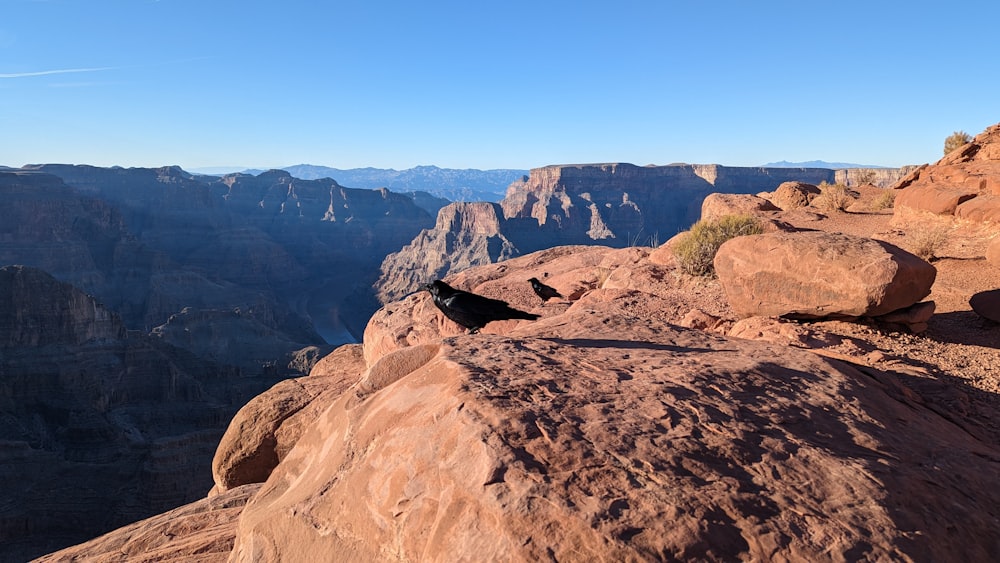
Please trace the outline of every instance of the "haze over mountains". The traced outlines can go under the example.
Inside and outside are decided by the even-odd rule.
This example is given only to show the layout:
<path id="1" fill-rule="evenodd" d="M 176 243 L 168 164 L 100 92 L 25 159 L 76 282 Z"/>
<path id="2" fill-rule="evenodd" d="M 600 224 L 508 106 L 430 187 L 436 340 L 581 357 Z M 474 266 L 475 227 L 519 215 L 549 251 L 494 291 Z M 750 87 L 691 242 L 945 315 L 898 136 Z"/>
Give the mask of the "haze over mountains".
<path id="1" fill-rule="evenodd" d="M 884 166 L 837 162 L 828 162 L 821 160 L 817 160 L 801 162 L 791 162 L 783 160 L 781 161 L 768 163 L 763 165 L 763 167 L 770 168 L 817 168 L 840 169 L 865 168 L 890 168 Z"/>

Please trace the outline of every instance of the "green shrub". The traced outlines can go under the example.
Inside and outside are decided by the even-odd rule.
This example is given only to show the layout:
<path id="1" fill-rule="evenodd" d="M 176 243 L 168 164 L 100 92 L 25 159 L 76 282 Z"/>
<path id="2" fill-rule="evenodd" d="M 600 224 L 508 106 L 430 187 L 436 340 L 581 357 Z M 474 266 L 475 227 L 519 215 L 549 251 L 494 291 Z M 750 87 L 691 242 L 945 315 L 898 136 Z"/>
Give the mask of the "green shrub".
<path id="1" fill-rule="evenodd" d="M 673 247 L 673 252 L 682 270 L 689 274 L 699 276 L 715 276 L 713 261 L 720 246 L 726 241 L 739 236 L 758 234 L 763 233 L 763 224 L 758 218 L 751 215 L 727 215 L 716 220 L 696 222 L 691 228 L 688 234 L 680 239 Z"/>

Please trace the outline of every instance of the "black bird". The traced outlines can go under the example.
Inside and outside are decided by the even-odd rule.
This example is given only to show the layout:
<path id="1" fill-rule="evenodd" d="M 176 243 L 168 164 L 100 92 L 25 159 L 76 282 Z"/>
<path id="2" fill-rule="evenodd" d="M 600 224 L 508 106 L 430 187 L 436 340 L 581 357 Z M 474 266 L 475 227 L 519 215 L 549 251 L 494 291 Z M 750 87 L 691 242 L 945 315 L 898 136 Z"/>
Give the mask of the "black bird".
<path id="1" fill-rule="evenodd" d="M 536 278 L 533 277 L 528 280 L 531 284 L 532 288 L 537 295 L 545 302 L 553 298 L 563 298 L 563 296 L 554 288 L 543 283 Z"/>
<path id="2" fill-rule="evenodd" d="M 436 280 L 419 288 L 431 292 L 434 303 L 445 316 L 460 325 L 468 329 L 470 334 L 476 333 L 489 322 L 498 320 L 517 319 L 536 320 L 540 315 L 529 313 L 512 308 L 504 301 L 490 298 L 453 288 L 441 280 Z"/>

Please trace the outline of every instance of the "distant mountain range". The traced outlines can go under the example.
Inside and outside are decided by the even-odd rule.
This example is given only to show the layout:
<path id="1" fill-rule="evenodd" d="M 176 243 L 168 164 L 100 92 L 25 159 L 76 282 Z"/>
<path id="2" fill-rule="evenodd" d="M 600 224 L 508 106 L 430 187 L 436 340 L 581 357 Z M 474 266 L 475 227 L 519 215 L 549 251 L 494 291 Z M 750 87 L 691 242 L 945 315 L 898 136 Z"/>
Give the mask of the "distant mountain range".
<path id="1" fill-rule="evenodd" d="M 858 168 L 890 168 L 885 166 L 835 162 L 828 162 L 820 160 L 802 162 L 793 162 L 783 161 L 768 163 L 761 166 L 765 168 L 818 168 L 835 169 Z"/>
<path id="2" fill-rule="evenodd" d="M 372 189 L 384 187 L 398 193 L 417 192 L 421 191 L 452 201 L 482 201 L 499 202 L 504 196 L 507 188 L 511 183 L 528 175 L 529 170 L 509 169 L 479 170 L 475 169 L 450 169 L 433 166 L 421 166 L 403 170 L 370 168 L 340 169 L 323 166 L 301 164 L 282 168 L 293 176 L 304 180 L 333 179 L 342 186 L 360 189 Z M 236 171 L 257 175 L 264 171 L 257 169 L 235 170 L 231 168 L 214 167 L 189 170 L 196 173 L 219 175 Z"/>

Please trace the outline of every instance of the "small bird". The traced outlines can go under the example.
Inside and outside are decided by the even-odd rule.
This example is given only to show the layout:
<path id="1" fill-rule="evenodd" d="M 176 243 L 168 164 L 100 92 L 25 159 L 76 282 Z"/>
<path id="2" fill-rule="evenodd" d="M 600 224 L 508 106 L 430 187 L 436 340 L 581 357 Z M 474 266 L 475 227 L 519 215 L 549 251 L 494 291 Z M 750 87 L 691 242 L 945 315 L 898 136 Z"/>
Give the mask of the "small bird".
<path id="1" fill-rule="evenodd" d="M 431 293 L 435 305 L 448 318 L 467 329 L 470 335 L 476 333 L 489 322 L 498 320 L 517 319 L 535 320 L 540 316 L 510 307 L 505 301 L 490 298 L 453 288 L 441 280 L 436 280 L 419 288 Z"/>
<path id="2" fill-rule="evenodd" d="M 554 288 L 543 283 L 536 278 L 533 277 L 528 280 L 531 284 L 532 288 L 537 295 L 545 302 L 553 298 L 563 298 L 563 296 Z"/>

